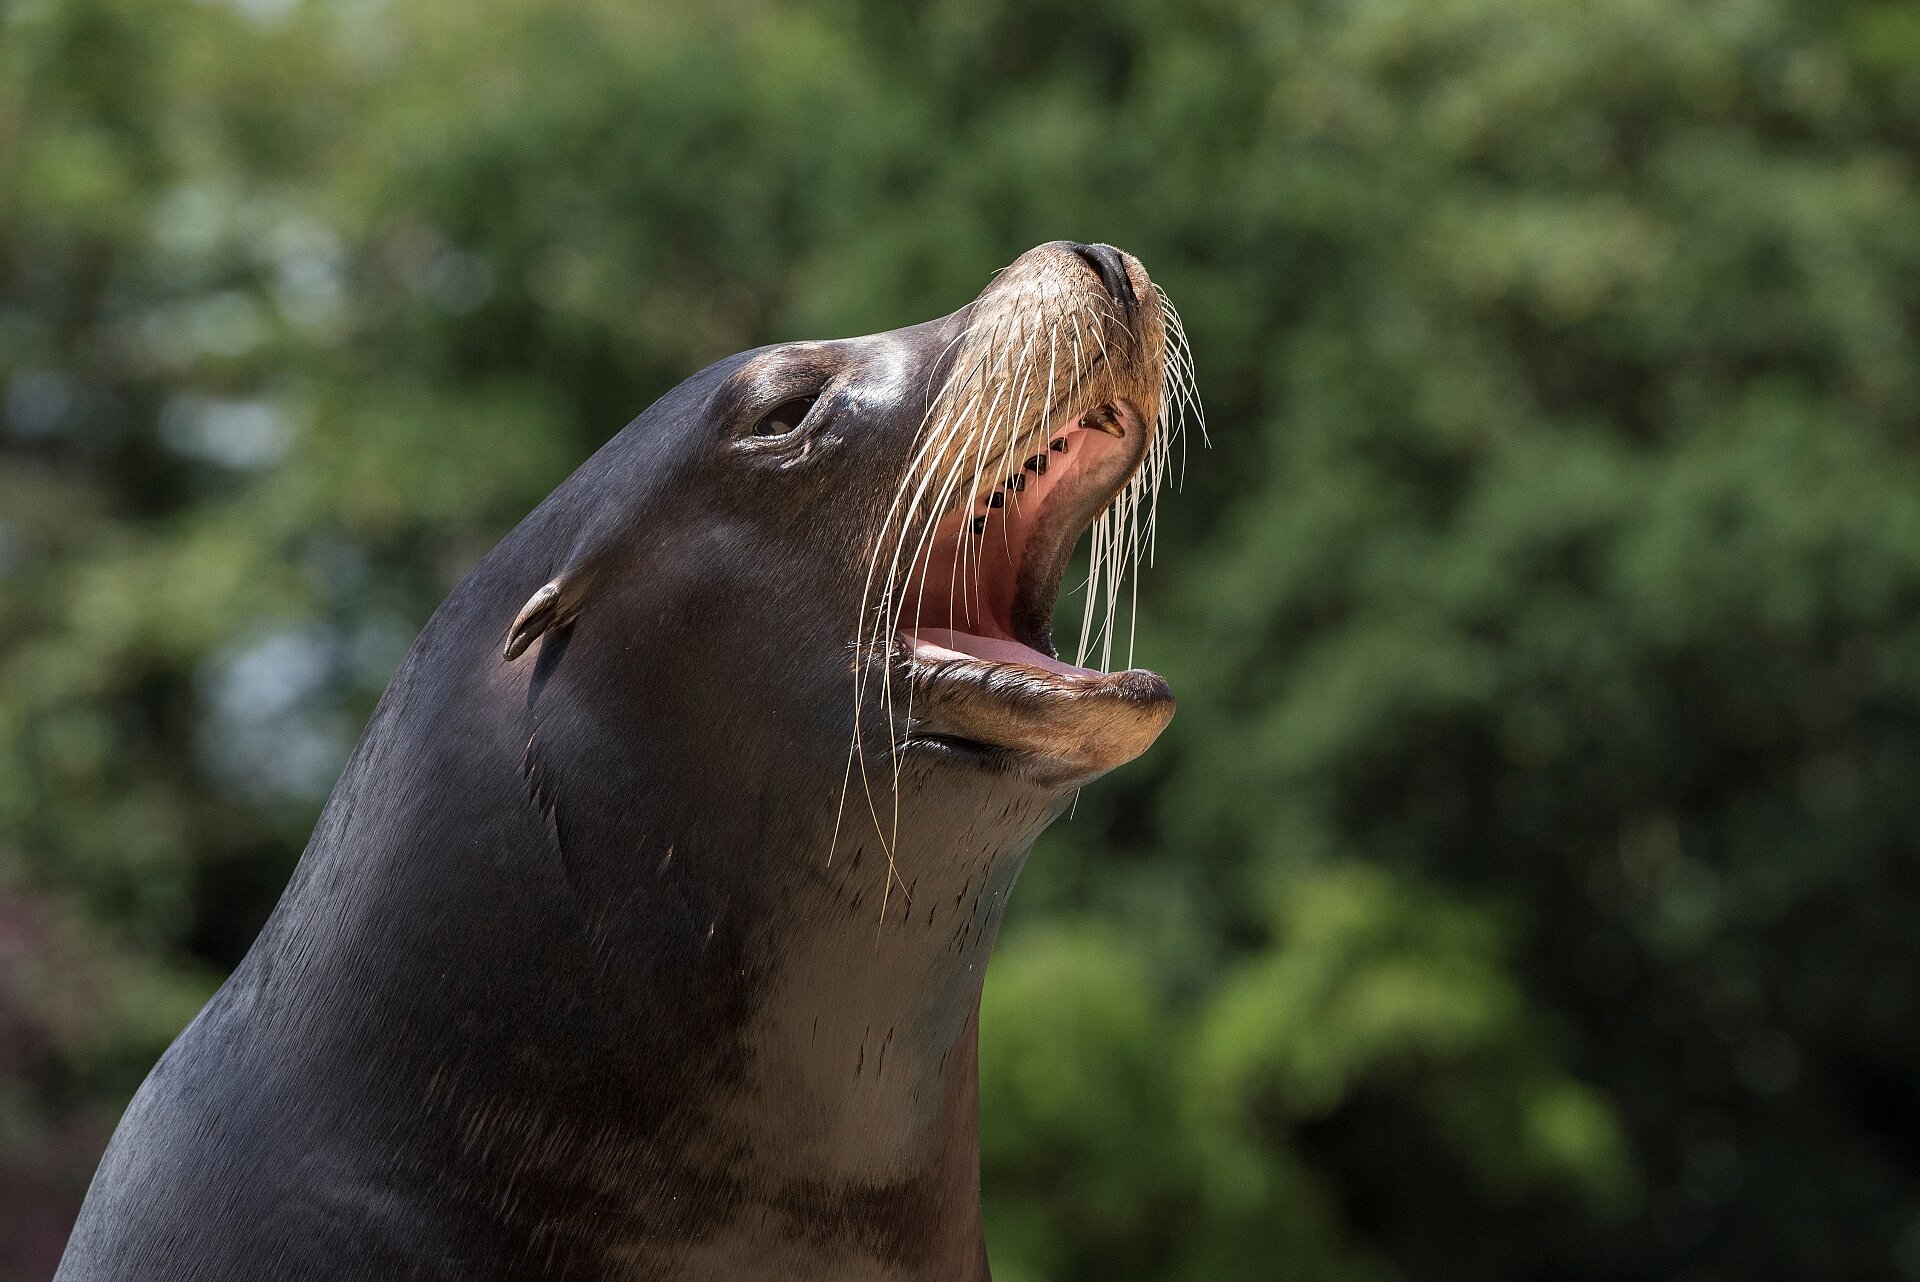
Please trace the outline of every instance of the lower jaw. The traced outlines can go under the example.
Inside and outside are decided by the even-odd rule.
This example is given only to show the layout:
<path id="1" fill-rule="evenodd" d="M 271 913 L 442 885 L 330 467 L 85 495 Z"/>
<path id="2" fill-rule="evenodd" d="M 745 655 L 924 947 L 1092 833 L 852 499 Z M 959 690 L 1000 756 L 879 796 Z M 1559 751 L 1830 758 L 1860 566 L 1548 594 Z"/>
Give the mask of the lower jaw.
<path id="1" fill-rule="evenodd" d="M 1074 787 L 1135 758 L 1153 742 L 1172 716 L 1175 703 L 1162 677 L 1140 669 L 1108 674 L 1072 665 L 1011 641 L 965 635 L 953 638 L 969 649 L 948 649 L 923 630 L 919 636 L 904 636 L 897 654 L 895 710 L 901 717 L 899 745 L 906 748 L 933 747 L 948 756 L 962 756 L 1048 786 Z M 998 645 L 1018 651 L 1020 657 L 1008 662 L 978 652 Z"/>

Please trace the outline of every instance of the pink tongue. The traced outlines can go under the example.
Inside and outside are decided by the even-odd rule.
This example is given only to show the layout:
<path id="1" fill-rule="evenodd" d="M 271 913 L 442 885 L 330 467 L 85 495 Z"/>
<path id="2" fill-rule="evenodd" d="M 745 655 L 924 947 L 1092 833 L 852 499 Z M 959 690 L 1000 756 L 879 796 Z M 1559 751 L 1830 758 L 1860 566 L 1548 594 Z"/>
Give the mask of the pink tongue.
<path id="1" fill-rule="evenodd" d="M 929 628 L 906 634 L 917 656 L 937 660 L 972 658 L 1004 663 L 1023 664 L 1070 676 L 1101 676 L 1099 672 L 1057 659 L 1013 640 Z"/>

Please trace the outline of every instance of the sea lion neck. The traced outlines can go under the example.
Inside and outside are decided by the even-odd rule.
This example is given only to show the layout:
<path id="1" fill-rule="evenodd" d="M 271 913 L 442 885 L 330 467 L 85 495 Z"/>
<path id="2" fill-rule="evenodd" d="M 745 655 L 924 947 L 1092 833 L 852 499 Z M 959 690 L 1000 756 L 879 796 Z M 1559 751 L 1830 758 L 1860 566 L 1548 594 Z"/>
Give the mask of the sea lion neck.
<path id="1" fill-rule="evenodd" d="M 1012 883 L 1053 799 L 941 793 L 957 823 L 922 824 L 917 767 L 903 773 L 901 830 L 843 821 L 835 849 L 833 773 L 769 775 L 752 791 L 689 748 L 694 729 L 663 699 L 644 738 L 608 721 L 590 670 L 552 668 L 537 695 L 488 655 L 461 664 L 447 654 L 513 595 L 491 590 L 489 569 L 442 608 L 368 729 L 306 860 L 235 990 L 267 1007 L 324 1011 L 324 1027 L 301 1026 L 301 1073 L 330 1079 L 326 1107 L 387 1119 L 345 1160 L 357 1168 L 431 1173 L 431 1188 L 489 1208 L 464 1230 L 496 1242 L 538 1232 L 565 1257 L 654 1259 L 699 1276 L 751 1277 L 773 1249 L 814 1253 L 802 1276 L 966 1277 L 979 1263 L 976 1026 L 981 981 Z M 517 1184 L 544 1191 L 523 1223 L 486 1194 Z M 601 734 L 626 735 L 629 750 L 617 764 L 599 757 Z M 399 1175 L 396 1196 L 426 1196 L 427 1185 Z M 549 664 L 575 664 L 583 636 Z"/>

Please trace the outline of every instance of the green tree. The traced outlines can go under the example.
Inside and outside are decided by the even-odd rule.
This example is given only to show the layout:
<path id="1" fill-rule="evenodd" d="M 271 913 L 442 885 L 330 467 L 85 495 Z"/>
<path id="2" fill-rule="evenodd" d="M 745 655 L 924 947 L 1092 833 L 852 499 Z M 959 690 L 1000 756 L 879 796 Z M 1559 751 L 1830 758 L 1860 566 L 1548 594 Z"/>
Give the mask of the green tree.
<path id="1" fill-rule="evenodd" d="M 952 309 L 1023 248 L 1063 235 L 1135 250 L 1182 307 L 1198 356 L 1215 448 L 1191 453 L 1141 597 L 1140 657 L 1172 680 L 1182 711 L 1154 753 L 1087 794 L 1031 861 L 988 986 L 982 1061 L 985 1178 L 995 1270 L 1006 1279 L 1717 1279 L 1920 1276 L 1920 984 L 1908 920 L 1920 911 L 1920 486 L 1912 439 L 1920 405 L 1920 17 L 1902 0 L 1365 0 L 1082 6 L 1039 0 L 715 4 L 502 0 L 482 16 L 420 1 L 21 0 L 0 10 L 0 1095 L 0 1276 L 43 1277 L 119 1103 L 263 919 L 370 704 L 425 614 L 478 555 L 596 444 L 687 371 L 755 342 L 885 329 Z"/>

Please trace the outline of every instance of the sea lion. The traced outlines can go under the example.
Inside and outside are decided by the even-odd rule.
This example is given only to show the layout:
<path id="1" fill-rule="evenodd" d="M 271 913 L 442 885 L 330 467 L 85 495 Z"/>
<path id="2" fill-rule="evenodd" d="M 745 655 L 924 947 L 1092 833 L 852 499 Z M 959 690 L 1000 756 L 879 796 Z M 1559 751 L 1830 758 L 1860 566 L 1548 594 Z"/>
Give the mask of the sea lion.
<path id="1" fill-rule="evenodd" d="M 973 1279 L 988 1275 L 980 1224 L 975 1047 L 980 983 L 1009 892 L 1031 843 L 1080 785 L 1145 750 L 1173 713 L 1167 685 L 1148 671 L 1105 673 L 1059 660 L 1050 641 L 1054 601 L 1071 548 L 1098 514 L 1087 615 L 1108 649 L 1121 578 L 1151 537 L 1141 518 L 1164 474 L 1192 380 L 1176 318 L 1138 261 L 1108 246 L 1055 242 L 1027 252 L 950 317 L 862 339 L 769 346 L 718 362 L 668 393 L 614 437 L 486 556 L 436 611 L 384 694 L 282 898 L 244 962 L 164 1055 L 130 1105 L 98 1170 L 57 1277 L 63 1282 L 104 1279 Z"/>

